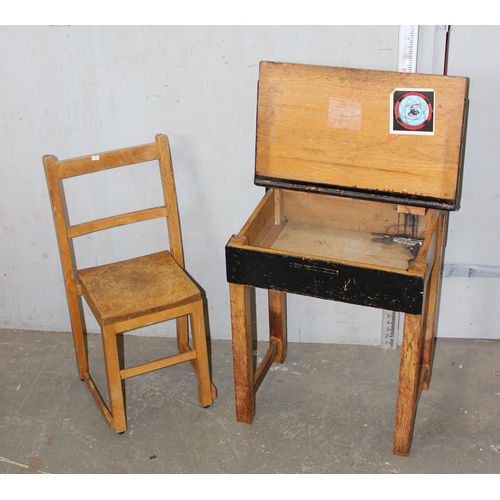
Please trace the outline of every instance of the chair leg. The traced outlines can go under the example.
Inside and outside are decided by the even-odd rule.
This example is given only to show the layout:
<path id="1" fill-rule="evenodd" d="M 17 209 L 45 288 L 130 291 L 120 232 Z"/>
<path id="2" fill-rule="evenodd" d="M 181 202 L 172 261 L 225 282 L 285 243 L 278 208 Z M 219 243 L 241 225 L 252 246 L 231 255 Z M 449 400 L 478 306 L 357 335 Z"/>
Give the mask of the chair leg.
<path id="1" fill-rule="evenodd" d="M 276 340 L 277 342 L 278 350 L 274 361 L 280 363 L 284 363 L 287 355 L 287 329 L 286 306 L 286 293 L 284 292 L 273 290 L 268 290 L 269 314 L 270 336 L 270 341 Z"/>
<path id="2" fill-rule="evenodd" d="M 231 318 L 232 326 L 233 364 L 234 373 L 235 395 L 236 411 L 237 421 L 250 424 L 255 416 L 255 397 L 251 323 L 250 290 L 248 286 L 230 283 Z"/>
<path id="3" fill-rule="evenodd" d="M 184 352 L 188 350 L 189 343 L 188 322 L 188 316 L 183 316 L 176 319 L 177 339 L 177 343 L 178 349 L 180 353 Z"/>
<path id="4" fill-rule="evenodd" d="M 422 315 L 417 315 L 405 314 L 399 378 L 394 438 L 393 453 L 397 455 L 405 456 L 409 455 L 412 439 L 416 409 L 420 392 L 420 354 L 422 342 Z"/>
<path id="5" fill-rule="evenodd" d="M 116 433 L 122 433 L 127 429 L 122 382 L 120 374 L 120 369 L 117 344 L 116 330 L 114 325 L 106 325 L 101 327 L 105 366 L 107 379 L 110 408 L 110 412 L 113 418 L 113 422 L 112 426 Z"/>
<path id="6" fill-rule="evenodd" d="M 73 339 L 75 351 L 78 372 L 80 380 L 84 380 L 86 375 L 88 375 L 89 371 L 88 361 L 87 356 L 85 345 L 84 334 L 80 323 L 75 327 L 74 325 L 72 328 Z"/>
<path id="7" fill-rule="evenodd" d="M 82 381 L 89 377 L 89 368 L 87 354 L 85 345 L 84 320 L 83 312 L 81 309 L 81 305 L 76 295 L 68 300 L 72 333 L 78 370 L 79 376 Z"/>
<path id="8" fill-rule="evenodd" d="M 203 407 L 207 407 L 212 404 L 214 395 L 212 386 L 208 359 L 207 344 L 203 304 L 201 300 L 193 305 L 193 310 L 191 317 L 193 348 L 196 352 L 196 358 L 194 362 L 197 380 L 199 397 L 200 402 Z"/>

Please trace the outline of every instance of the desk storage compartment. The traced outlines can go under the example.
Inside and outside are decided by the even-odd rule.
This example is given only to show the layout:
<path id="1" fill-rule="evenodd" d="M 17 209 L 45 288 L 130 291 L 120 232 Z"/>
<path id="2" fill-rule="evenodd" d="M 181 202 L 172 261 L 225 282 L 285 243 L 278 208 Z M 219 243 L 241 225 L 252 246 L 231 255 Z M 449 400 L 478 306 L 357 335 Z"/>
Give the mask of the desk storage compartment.
<path id="1" fill-rule="evenodd" d="M 416 209 L 416 214 L 409 213 L 411 208 L 393 204 L 332 196 L 317 193 L 272 189 L 265 196 L 239 234 L 231 239 L 226 248 L 227 278 L 229 282 L 271 289 L 416 314 L 421 313 L 427 262 L 432 259 L 434 250 L 433 238 L 438 212 L 431 209 Z"/>

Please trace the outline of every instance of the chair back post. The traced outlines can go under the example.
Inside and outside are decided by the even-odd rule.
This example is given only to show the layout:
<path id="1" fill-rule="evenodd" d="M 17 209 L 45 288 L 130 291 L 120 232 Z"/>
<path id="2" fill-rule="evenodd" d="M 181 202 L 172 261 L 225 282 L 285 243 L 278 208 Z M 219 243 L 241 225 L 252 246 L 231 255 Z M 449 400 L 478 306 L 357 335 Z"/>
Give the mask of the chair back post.
<path id="1" fill-rule="evenodd" d="M 159 150 L 159 163 L 164 199 L 168 214 L 167 218 L 168 234 L 171 254 L 179 265 L 184 269 L 184 258 L 177 198 L 169 142 L 167 136 L 163 134 L 159 134 L 155 137 Z"/>
<path id="2" fill-rule="evenodd" d="M 76 354 L 79 375 L 82 380 L 88 370 L 88 364 L 86 360 L 84 340 L 84 330 L 85 320 L 77 286 L 77 281 L 74 249 L 71 241 L 67 234 L 67 228 L 69 221 L 64 195 L 64 187 L 57 173 L 57 159 L 52 155 L 46 155 L 42 158 L 47 182 L 58 244 L 65 288 Z"/>

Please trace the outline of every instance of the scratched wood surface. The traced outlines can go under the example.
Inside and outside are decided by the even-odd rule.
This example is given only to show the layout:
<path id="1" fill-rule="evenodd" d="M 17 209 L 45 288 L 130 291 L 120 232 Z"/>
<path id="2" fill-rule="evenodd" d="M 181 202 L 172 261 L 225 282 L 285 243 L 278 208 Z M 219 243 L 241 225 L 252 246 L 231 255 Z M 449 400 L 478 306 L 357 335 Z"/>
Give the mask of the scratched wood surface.
<path id="1" fill-rule="evenodd" d="M 269 191 L 256 208 L 236 238 L 242 244 L 297 255 L 304 255 L 355 263 L 367 266 L 372 266 L 403 270 L 407 270 L 418 254 L 426 238 L 431 211 L 427 211 L 427 215 L 415 215 L 398 212 L 398 205 L 370 201 L 336 197 L 322 194 L 277 189 Z"/>
<path id="2" fill-rule="evenodd" d="M 116 323 L 191 303 L 200 299 L 200 291 L 176 262 L 168 250 L 128 260 L 86 269 L 79 270 L 78 275 L 85 296 L 98 321 L 102 324 Z"/>
<path id="3" fill-rule="evenodd" d="M 375 265 L 406 270 L 415 256 L 413 252 L 414 245 L 398 243 L 394 238 L 386 237 L 366 232 L 362 232 L 323 226 L 304 224 L 288 223 L 273 244 L 272 249 L 284 250 L 298 254 L 310 255 L 369 265 Z"/>
<path id="4" fill-rule="evenodd" d="M 279 190 L 282 201 L 281 216 L 298 223 L 310 223 L 360 231 L 382 233 L 392 235 L 404 235 L 422 239 L 425 235 L 427 227 L 427 218 L 422 216 L 415 216 L 398 212 L 398 205 L 394 204 L 325 195 L 317 193 L 283 190 Z"/>
<path id="5" fill-rule="evenodd" d="M 258 108 L 256 178 L 285 180 L 316 185 L 324 185 L 370 192 L 448 201 L 453 204 L 458 194 L 461 164 L 461 149 L 468 82 L 467 78 L 291 64 L 262 62 L 260 66 Z M 411 89 L 432 89 L 435 93 L 435 127 L 434 136 L 390 134 L 391 93 L 398 88 Z"/>

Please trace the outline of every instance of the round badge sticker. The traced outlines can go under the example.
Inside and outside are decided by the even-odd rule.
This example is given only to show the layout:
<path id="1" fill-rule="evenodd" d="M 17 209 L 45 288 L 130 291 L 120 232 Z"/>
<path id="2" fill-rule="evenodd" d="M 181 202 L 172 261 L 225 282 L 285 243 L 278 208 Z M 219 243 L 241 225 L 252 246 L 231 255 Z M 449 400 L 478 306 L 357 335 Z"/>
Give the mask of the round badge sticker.
<path id="1" fill-rule="evenodd" d="M 410 131 L 418 131 L 427 128 L 432 123 L 433 113 L 433 109 L 432 104 L 428 97 L 422 93 L 418 92 L 408 91 L 399 96 L 395 103 L 394 110 L 394 117 L 403 129 Z"/>

